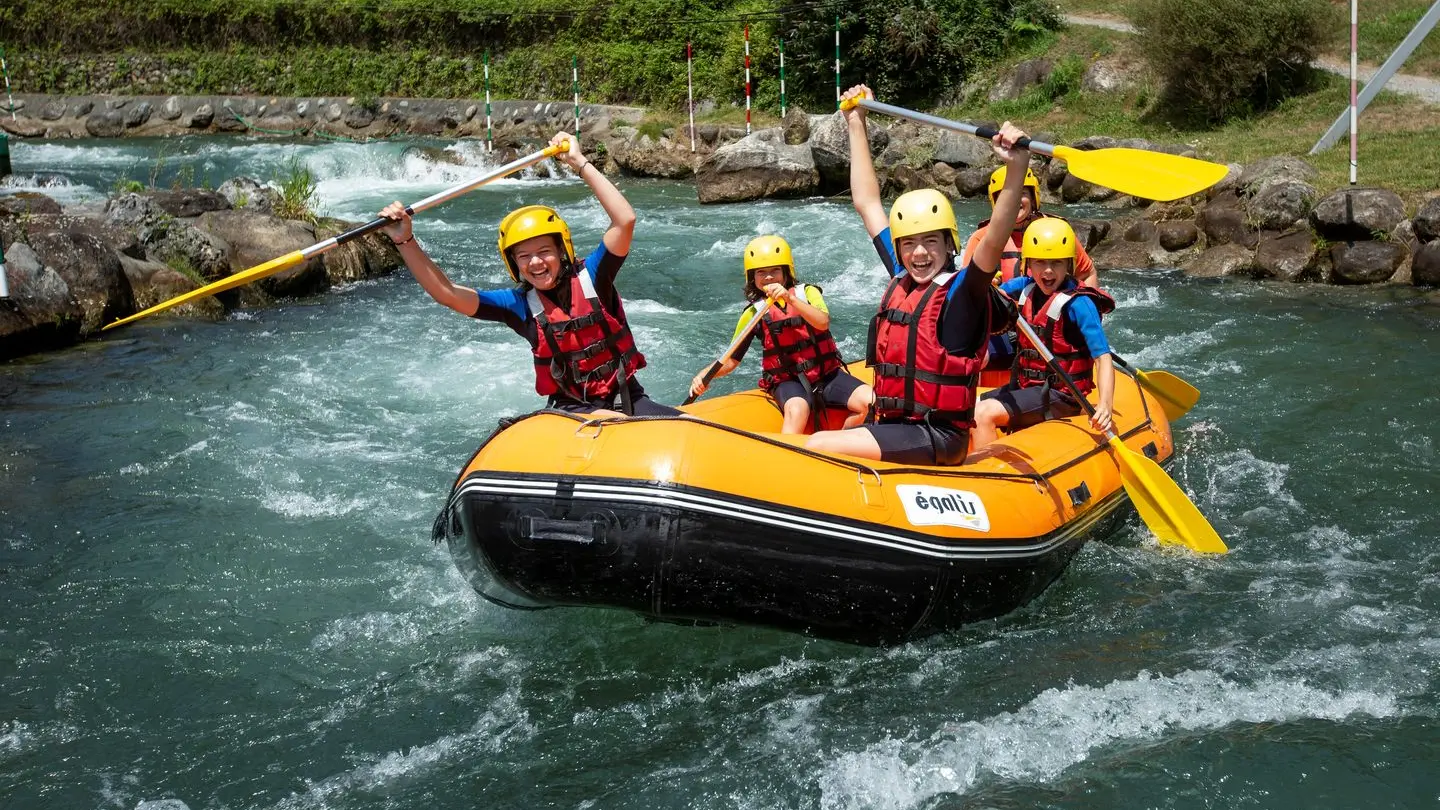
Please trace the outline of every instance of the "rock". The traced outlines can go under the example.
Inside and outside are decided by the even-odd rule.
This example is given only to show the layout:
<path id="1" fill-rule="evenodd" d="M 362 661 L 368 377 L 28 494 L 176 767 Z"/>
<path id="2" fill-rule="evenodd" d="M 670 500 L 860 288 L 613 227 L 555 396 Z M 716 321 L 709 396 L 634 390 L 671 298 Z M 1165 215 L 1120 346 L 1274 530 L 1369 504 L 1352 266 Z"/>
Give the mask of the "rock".
<path id="1" fill-rule="evenodd" d="M 988 94 L 988 98 L 992 102 L 1018 99 L 1029 88 L 1042 84 L 1054 69 L 1054 60 L 1041 58 L 1024 61 L 1020 63 L 998 81 Z"/>
<path id="2" fill-rule="evenodd" d="M 955 186 L 959 172 L 949 164 L 944 162 L 936 162 L 929 168 L 929 174 L 936 186 Z"/>
<path id="3" fill-rule="evenodd" d="M 1352 243 L 1341 242 L 1331 245 L 1330 256 L 1333 267 L 1333 282 L 1347 284 L 1371 284 L 1389 280 L 1400 266 L 1405 256 L 1403 247 L 1392 243 L 1376 241 L 1363 241 Z"/>
<path id="4" fill-rule="evenodd" d="M 887 191 L 896 195 L 913 190 L 928 188 L 935 185 L 931 178 L 923 172 L 909 165 L 900 165 L 895 167 L 888 177 L 890 187 Z"/>
<path id="5" fill-rule="evenodd" d="M 1090 197 L 1096 190 L 1095 186 L 1068 173 L 1060 185 L 1060 198 L 1067 203 L 1074 203 L 1083 201 Z"/>
<path id="6" fill-rule="evenodd" d="M 960 170 L 957 174 L 955 185 L 959 194 L 966 197 L 972 197 L 981 196 L 987 193 L 989 178 L 992 171 L 985 167 L 972 167 Z"/>
<path id="7" fill-rule="evenodd" d="M 160 224 L 142 235 L 147 248 L 146 258 L 159 261 L 176 268 L 188 268 L 207 281 L 213 281 L 250 266 L 232 267 L 230 246 L 224 240 L 194 226 L 169 221 Z M 266 258 L 283 255 L 284 250 Z"/>
<path id="8" fill-rule="evenodd" d="M 1246 273 L 1255 267 L 1254 251 L 1239 244 L 1229 243 L 1209 248 L 1181 268 L 1188 276 L 1200 278 L 1222 277 Z"/>
<path id="9" fill-rule="evenodd" d="M 1295 181 L 1276 181 L 1260 186 L 1260 190 L 1246 203 L 1247 220 L 1262 229 L 1284 230 L 1307 218 L 1317 196 L 1316 190 L 1307 183 Z"/>
<path id="10" fill-rule="evenodd" d="M 193 218 L 210 211 L 226 210 L 231 207 L 229 201 L 218 192 L 200 189 L 181 189 L 177 190 L 158 190 L 147 193 L 163 211 L 173 217 L 182 218 Z"/>
<path id="11" fill-rule="evenodd" d="M 142 101 L 133 107 L 125 114 L 124 123 L 126 128 L 132 128 L 140 126 L 146 123 L 150 118 L 153 111 L 153 107 L 149 101 Z"/>
<path id="12" fill-rule="evenodd" d="M 993 155 L 989 143 L 974 137 L 943 130 L 936 133 L 934 145 L 934 159 L 952 166 L 987 167 L 993 163 Z"/>
<path id="13" fill-rule="evenodd" d="M 1247 218 L 1233 189 L 1223 193 L 1212 200 L 1201 211 L 1197 219 L 1197 225 L 1206 236 L 1208 246 L 1235 243 L 1253 249 L 1257 243 L 1257 229 L 1248 224 Z"/>
<path id="14" fill-rule="evenodd" d="M 94 108 L 93 102 L 86 100 L 81 100 L 71 109 L 71 117 L 78 118 L 89 115 Z"/>
<path id="15" fill-rule="evenodd" d="M 1149 268 L 1152 264 L 1152 246 L 1146 243 L 1132 242 L 1121 240 L 1109 240 L 1101 243 L 1091 253 L 1091 257 L 1097 269 L 1106 270 L 1124 269 L 1128 270 Z"/>
<path id="16" fill-rule="evenodd" d="M 186 119 L 185 126 L 192 129 L 201 129 L 208 128 L 213 121 L 214 115 L 214 109 L 209 103 L 201 105 L 192 112 Z"/>
<path id="17" fill-rule="evenodd" d="M 160 111 L 160 115 L 162 119 L 172 121 L 178 119 L 183 111 L 181 100 L 176 96 L 170 96 L 162 105 Z"/>
<path id="18" fill-rule="evenodd" d="M 1141 219 L 1130 223 L 1122 234 L 1123 240 L 1131 242 L 1149 242 L 1156 239 L 1158 232 L 1157 226 L 1151 221 Z"/>
<path id="19" fill-rule="evenodd" d="M 1204 192 L 1205 199 L 1213 199 L 1225 192 L 1238 193 L 1238 179 L 1245 168 L 1239 163 L 1228 163 L 1227 168 L 1227 174 L 1219 181 Z"/>
<path id="20" fill-rule="evenodd" d="M 302 100 L 297 103 L 295 111 L 296 117 L 302 120 L 308 118 L 312 104 L 307 100 Z"/>
<path id="21" fill-rule="evenodd" d="M 610 155 L 623 172 L 635 176 L 680 179 L 692 176 L 695 171 L 692 154 L 687 149 L 679 150 L 658 146 L 646 136 L 633 146 L 619 145 L 610 151 Z"/>
<path id="22" fill-rule="evenodd" d="M 1281 232 L 1265 231 L 1261 233 L 1256 251 L 1253 271 L 1258 277 L 1271 278 L 1283 281 L 1300 281 L 1313 266 L 1316 253 L 1314 234 L 1305 226 Z"/>
<path id="23" fill-rule="evenodd" d="M 1310 221 L 1315 230 L 1330 241 L 1370 240 L 1381 234 L 1389 235 L 1405 218 L 1404 202 L 1394 191 L 1375 188 L 1348 188 L 1333 192 L 1320 200 L 1310 215 Z"/>
<path id="24" fill-rule="evenodd" d="M 63 214 L 38 214 L 32 216 L 24 226 L 27 239 L 46 233 L 59 232 L 88 235 L 97 239 L 112 251 L 136 257 L 144 257 L 144 252 L 134 229 L 119 226 L 92 216 L 75 216 Z"/>
<path id="25" fill-rule="evenodd" d="M 30 245 L 18 242 L 8 245 L 4 255 L 11 297 L 9 306 L 0 306 L 0 359 L 7 359 L 72 344 L 78 339 L 85 312 L 71 294 L 67 283 L 54 269 L 46 266 Z"/>
<path id="26" fill-rule="evenodd" d="M 307 223 L 280 219 L 254 210 L 209 211 L 197 220 L 197 228 L 230 246 L 229 272 L 238 272 L 276 257 L 305 248 L 319 241 L 314 228 Z M 301 296 L 323 291 L 329 287 L 328 277 L 318 256 L 293 267 L 262 279 L 254 284 L 269 295 L 276 297 Z"/>
<path id="27" fill-rule="evenodd" d="M 367 108 L 358 106 L 353 106 L 345 113 L 344 120 L 345 125 L 352 129 L 363 129 L 371 125 L 375 120 L 375 114 Z"/>
<path id="28" fill-rule="evenodd" d="M 249 208 L 265 214 L 272 214 L 280 196 L 276 190 L 263 185 L 253 178 L 242 176 L 225 181 L 216 191 L 234 208 Z"/>
<path id="29" fill-rule="evenodd" d="M 828 193 L 849 188 L 849 157 L 848 134 L 844 116 L 838 112 L 829 115 L 812 117 L 809 123 L 810 134 L 809 143 L 812 159 L 821 179 L 822 188 Z M 698 127 L 697 131 L 704 137 L 704 127 Z M 706 140 L 708 144 L 714 141 Z"/>
<path id="30" fill-rule="evenodd" d="M 1086 68 L 1081 79 L 1081 90 L 1090 93 L 1107 93 L 1127 90 L 1135 86 L 1137 71 L 1135 67 L 1119 59 L 1106 58 L 1095 61 Z"/>
<path id="31" fill-rule="evenodd" d="M 65 112 L 65 104 L 59 100 L 54 100 L 45 104 L 40 110 L 38 116 L 41 120 L 52 121 L 57 120 L 63 117 Z"/>
<path id="32" fill-rule="evenodd" d="M 108 200 L 105 207 L 105 222 L 124 228 L 137 229 L 155 225 L 167 216 L 158 203 L 150 195 L 135 193 L 126 193 Z"/>
<path id="33" fill-rule="evenodd" d="M 794 198 L 814 194 L 819 188 L 820 178 L 809 147 L 784 145 L 779 127 L 759 131 L 735 143 L 720 147 L 702 162 L 696 173 L 698 199 L 701 203 L 732 202 L 771 197 Z"/>
<path id="34" fill-rule="evenodd" d="M 109 138 L 120 137 L 124 130 L 124 117 L 118 113 L 113 111 L 95 112 L 85 118 L 85 131 L 93 137 Z"/>
<path id="35" fill-rule="evenodd" d="M 249 131 L 250 125 L 243 119 L 242 114 L 227 106 L 221 109 L 214 122 L 215 129 L 220 132 L 242 133 Z"/>
<path id="36" fill-rule="evenodd" d="M 1087 250 L 1095 248 L 1107 237 L 1111 228 L 1111 223 L 1105 220 L 1067 219 L 1077 236 L 1077 242 Z"/>
<path id="37" fill-rule="evenodd" d="M 39 138 L 46 136 L 46 127 L 38 121 L 28 118 L 11 119 L 8 115 L 0 115 L 0 129 L 7 133 L 23 138 Z"/>
<path id="38" fill-rule="evenodd" d="M 1084 150 L 1112 149 L 1119 146 L 1119 141 L 1113 137 L 1104 135 L 1093 135 L 1075 141 L 1070 145 L 1074 148 Z"/>
<path id="39" fill-rule="evenodd" d="M 1423 203 L 1413 220 L 1414 234 L 1420 242 L 1427 243 L 1440 237 L 1440 195 L 1431 198 Z"/>
<path id="40" fill-rule="evenodd" d="M 121 255 L 119 261 L 133 292 L 137 312 L 198 288 L 202 283 L 163 263 Z M 208 320 L 221 320 L 225 314 L 225 306 L 215 296 L 204 296 L 173 308 L 169 312 L 182 317 L 201 318 Z"/>
<path id="41" fill-rule="evenodd" d="M 1267 186 L 1275 183 L 1292 182 L 1308 183 L 1317 177 L 1317 171 L 1306 162 L 1296 157 L 1282 155 L 1262 159 L 1246 167 L 1241 173 L 1237 180 L 1238 191 L 1243 195 L 1254 196 L 1260 193 Z"/>
<path id="42" fill-rule="evenodd" d="M 1423 286 L 1440 286 L 1440 240 L 1433 240 L 1421 247 L 1414 255 L 1412 266 L 1412 284 Z"/>
<path id="43" fill-rule="evenodd" d="M 36 192 L 17 192 L 8 196 L 0 197 L 0 218 L 7 217 L 26 217 L 42 214 L 49 214 L 58 215 L 62 213 L 62 209 L 58 202 L 47 196 Z"/>
<path id="44" fill-rule="evenodd" d="M 43 264 L 54 269 L 66 283 L 70 293 L 83 312 L 81 333 L 95 332 L 105 324 L 136 311 L 132 292 L 116 255 L 107 245 L 93 235 L 77 231 L 57 231 L 30 236 L 30 245 Z"/>
<path id="45" fill-rule="evenodd" d="M 796 106 L 789 109 L 782 123 L 784 144 L 792 146 L 797 146 L 805 143 L 809 140 L 811 132 L 810 128 L 809 117 L 800 107 Z"/>
<path id="46" fill-rule="evenodd" d="M 325 112 L 325 117 L 327 121 L 332 122 L 339 121 L 343 114 L 342 107 L 337 103 L 333 104 L 329 105 Z"/>
<path id="47" fill-rule="evenodd" d="M 1199 232 L 1197 227 L 1192 221 L 1174 220 L 1161 222 L 1156 225 L 1159 244 L 1166 250 L 1171 252 L 1185 249 L 1195 244 L 1199 238 Z"/>
<path id="48" fill-rule="evenodd" d="M 331 285 L 346 283 L 382 276 L 404 266 L 398 250 L 389 239 L 377 231 L 345 243 L 323 254 L 322 259 L 327 278 Z M 323 219 L 317 225 L 315 233 L 316 239 L 327 239 L 354 228 L 360 224 L 333 219 Z"/>
<path id="49" fill-rule="evenodd" d="M 473 104 L 468 106 L 467 106 L 464 112 L 464 121 L 468 122 L 476 117 L 479 107 Z"/>

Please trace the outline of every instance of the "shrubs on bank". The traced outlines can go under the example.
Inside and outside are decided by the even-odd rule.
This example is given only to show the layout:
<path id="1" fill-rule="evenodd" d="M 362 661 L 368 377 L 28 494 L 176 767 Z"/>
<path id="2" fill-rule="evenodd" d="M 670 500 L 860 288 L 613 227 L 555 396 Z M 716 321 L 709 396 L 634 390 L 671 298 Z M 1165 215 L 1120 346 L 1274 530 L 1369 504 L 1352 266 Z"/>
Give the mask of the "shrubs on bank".
<path id="1" fill-rule="evenodd" d="M 1324 0 L 1135 0 L 1130 9 L 1131 20 L 1138 30 L 1141 49 L 1153 69 L 1165 81 L 1165 107 L 1186 117 L 1210 123 L 1269 109 L 1283 99 L 1310 86 L 1315 78 L 1310 63 L 1344 28 L 1332 4 Z"/>
<path id="2" fill-rule="evenodd" d="M 788 101 L 820 110 L 834 103 L 835 17 L 840 21 L 842 84 L 867 80 L 886 98 L 899 101 L 932 98 L 960 83 L 973 68 L 1002 54 L 1009 45 L 1059 24 L 1056 9 L 1048 0 L 856 0 L 796 3 L 779 0 L 611 0 L 591 4 L 556 0 L 328 0 L 134 0 L 124 3 L 97 3 L 92 0 L 8 0 L 0 6 L 13 81 L 27 93 L 95 93 L 94 62 L 119 63 L 101 76 L 121 92 L 154 93 L 475 97 L 484 92 L 483 57 L 489 51 L 492 88 L 499 97 L 564 98 L 571 93 L 571 59 L 580 60 L 582 96 L 589 101 L 683 106 L 686 95 L 685 42 L 693 41 L 696 97 L 726 104 L 744 100 L 744 28 L 750 27 L 754 103 L 767 108 L 779 107 L 778 42 L 784 38 Z"/>

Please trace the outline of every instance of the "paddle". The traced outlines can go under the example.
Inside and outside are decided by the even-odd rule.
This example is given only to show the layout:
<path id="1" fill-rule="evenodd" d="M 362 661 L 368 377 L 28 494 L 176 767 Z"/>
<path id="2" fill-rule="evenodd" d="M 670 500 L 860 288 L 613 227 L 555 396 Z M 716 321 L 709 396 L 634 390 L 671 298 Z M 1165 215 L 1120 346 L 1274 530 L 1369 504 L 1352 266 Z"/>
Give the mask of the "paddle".
<path id="1" fill-rule="evenodd" d="M 1147 371 L 1134 368 L 1112 350 L 1111 354 L 1116 363 L 1133 375 L 1142 388 L 1154 395 L 1159 402 L 1168 420 L 1172 422 L 1184 415 L 1197 403 L 1201 395 L 1198 389 L 1182 379 L 1164 370 Z"/>
<path id="2" fill-rule="evenodd" d="M 1162 543 L 1179 543 L 1199 553 L 1226 553 L 1228 549 L 1223 541 L 1187 496 L 1164 472 L 1156 462 L 1126 446 L 1112 430 L 1106 430 L 1106 439 L 1113 451 L 1125 488 L 1143 521 Z M 1057 363 L 1052 353 L 1022 317 L 1016 321 L 1018 327 L 1043 357 L 1050 368 L 1060 376 L 1086 412 L 1093 417 L 1095 410 L 1066 371 Z"/>
<path id="3" fill-rule="evenodd" d="M 199 298 L 223 292 L 258 280 L 293 266 L 378 229 L 392 222 L 389 218 L 380 217 L 365 224 L 301 250 L 289 253 L 162 302 L 139 312 L 106 325 L 104 330 L 120 326 Z M 570 142 L 566 141 L 508 163 L 485 175 L 450 188 L 408 206 L 405 210 L 412 215 L 453 199 L 488 183 L 568 150 Z"/>
<path id="4" fill-rule="evenodd" d="M 778 299 L 771 297 L 766 299 L 764 307 L 760 308 L 716 361 L 708 369 L 702 379 L 707 386 L 714 378 L 725 362 L 730 359 L 741 343 L 747 339 L 762 320 L 765 313 Z M 688 397 L 682 402 L 682 406 L 691 404 L 700 396 L 696 394 Z"/>
<path id="5" fill-rule="evenodd" d="M 1158 201 L 1169 201 L 1197 194 L 1223 179 L 1228 171 L 1226 166 L 1193 158 L 1132 148 L 1109 148 L 1085 150 L 1035 141 L 1027 137 L 1020 140 L 1018 145 L 1039 153 L 1063 160 L 1067 163 L 1069 172 L 1078 178 L 1136 197 Z M 877 112 L 979 137 L 989 141 L 999 131 L 989 127 L 979 127 L 878 102 L 872 99 L 857 97 L 842 102 L 841 109 L 850 109 L 858 105 Z"/>

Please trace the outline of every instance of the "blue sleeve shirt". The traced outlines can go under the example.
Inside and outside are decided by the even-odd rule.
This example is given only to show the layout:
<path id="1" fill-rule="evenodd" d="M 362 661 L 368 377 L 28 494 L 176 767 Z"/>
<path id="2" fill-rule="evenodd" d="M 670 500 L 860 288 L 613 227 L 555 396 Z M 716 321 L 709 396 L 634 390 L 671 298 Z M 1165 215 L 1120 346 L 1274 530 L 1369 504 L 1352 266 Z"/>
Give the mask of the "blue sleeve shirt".
<path id="1" fill-rule="evenodd" d="M 1100 314 L 1092 299 L 1084 295 L 1073 297 L 1065 308 L 1064 313 L 1067 323 L 1067 337 L 1072 338 L 1071 343 L 1079 343 L 1073 339 L 1074 333 L 1068 327 L 1073 326 L 1078 332 L 1092 359 L 1103 356 L 1111 351 L 1103 329 Z M 1024 288 L 1035 283 L 1033 279 L 1027 276 L 1021 276 L 1004 283 L 999 288 L 1012 298 L 1017 299 Z M 1073 291 L 1077 286 L 1072 278 L 1067 280 L 1062 291 Z"/>
<path id="2" fill-rule="evenodd" d="M 517 287 L 492 290 L 476 290 L 479 301 L 476 312 L 471 316 L 477 319 L 503 323 L 535 345 L 538 339 L 527 303 L 525 291 Z M 577 268 L 576 272 L 585 272 L 590 275 L 600 299 L 612 312 L 618 311 L 619 297 L 614 286 L 616 276 L 626 257 L 610 253 L 602 240 Z"/>

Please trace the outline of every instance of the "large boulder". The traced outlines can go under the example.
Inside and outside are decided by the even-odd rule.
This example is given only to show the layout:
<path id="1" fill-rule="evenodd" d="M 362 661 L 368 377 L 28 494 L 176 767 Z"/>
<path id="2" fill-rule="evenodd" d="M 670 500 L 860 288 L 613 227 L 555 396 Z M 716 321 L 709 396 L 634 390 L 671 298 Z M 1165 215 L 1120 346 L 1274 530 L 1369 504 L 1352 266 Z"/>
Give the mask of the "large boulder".
<path id="1" fill-rule="evenodd" d="M 137 311 L 148 308 L 203 286 L 199 281 L 164 263 L 121 255 L 119 259 L 124 273 L 133 291 Z M 213 296 L 203 296 L 170 309 L 169 313 L 185 317 L 219 320 L 224 317 L 225 306 Z"/>
<path id="2" fill-rule="evenodd" d="M 198 189 L 155 190 L 147 193 L 165 213 L 173 217 L 182 218 L 193 218 L 210 211 L 226 210 L 231 207 L 229 200 L 216 191 Z"/>
<path id="3" fill-rule="evenodd" d="M 1019 99 L 1027 90 L 1044 83 L 1054 68 L 1054 60 L 1039 58 L 1021 62 L 1000 78 L 990 91 L 988 97 L 991 102 Z"/>
<path id="4" fill-rule="evenodd" d="M 784 144 L 792 146 L 798 146 L 807 142 L 811 136 L 810 125 L 810 118 L 799 106 L 789 108 L 782 122 Z"/>
<path id="5" fill-rule="evenodd" d="M 123 134 L 125 126 L 125 119 L 120 113 L 113 111 L 97 111 L 86 117 L 85 122 L 85 131 L 93 137 L 102 138 L 110 138 L 119 137 Z"/>
<path id="6" fill-rule="evenodd" d="M 1282 155 L 1262 159 L 1245 167 L 1237 179 L 1236 186 L 1239 193 L 1245 196 L 1255 196 L 1271 184 L 1293 182 L 1308 183 L 1318 177 L 1318 172 L 1311 165 L 1296 157 Z"/>
<path id="7" fill-rule="evenodd" d="M 763 198 L 794 198 L 808 196 L 818 192 L 820 179 L 809 147 L 784 145 L 781 129 L 777 127 L 759 131 L 735 143 L 720 147 L 701 164 L 696 174 L 698 199 L 702 203 L 736 202 Z"/>
<path id="8" fill-rule="evenodd" d="M 940 130 L 935 133 L 934 150 L 934 160 L 954 166 L 977 167 L 987 167 L 993 163 L 993 154 L 989 142 L 969 135 L 964 135 L 946 130 Z"/>
<path id="9" fill-rule="evenodd" d="M 1330 241 L 1373 240 L 1379 234 L 1390 235 L 1405 218 L 1404 201 L 1393 191 L 1376 188 L 1347 188 L 1332 192 L 1319 201 L 1310 215 L 1310 221 L 1315 230 Z"/>
<path id="10" fill-rule="evenodd" d="M 1370 284 L 1388 281 L 1400 267 L 1405 257 L 1404 247 L 1393 243 L 1377 241 L 1363 241 L 1352 243 L 1334 243 L 1329 250 L 1333 269 L 1332 279 L 1335 283 L 1352 284 Z"/>
<path id="11" fill-rule="evenodd" d="M 1236 193 L 1232 190 L 1217 195 L 1201 211 L 1196 221 L 1197 226 L 1206 235 L 1207 246 L 1212 246 L 1235 243 L 1253 249 L 1257 243 L 1257 230 L 1249 221 Z"/>
<path id="12" fill-rule="evenodd" d="M 1316 244 L 1313 233 L 1307 228 L 1299 227 L 1284 232 L 1262 231 L 1255 253 L 1253 271 L 1255 276 L 1286 281 L 1300 281 L 1313 269 L 1316 253 Z"/>
<path id="13" fill-rule="evenodd" d="M 264 185 L 254 178 L 241 176 L 226 181 L 215 191 L 228 202 L 231 208 L 251 208 L 264 214 L 272 214 L 276 205 L 280 199 L 279 193 L 274 189 Z"/>
<path id="14" fill-rule="evenodd" d="M 1261 229 L 1285 230 L 1306 219 L 1311 211 L 1317 196 L 1316 189 L 1307 183 L 1295 181 L 1276 181 L 1263 186 L 1246 202 L 1247 222 Z"/>
<path id="15" fill-rule="evenodd" d="M 4 256 L 9 284 L 10 297 L 8 305 L 0 305 L 0 359 L 7 359 L 73 344 L 78 338 L 85 312 L 71 294 L 67 283 L 53 268 L 46 266 L 30 245 L 22 242 L 8 244 Z"/>
<path id="16" fill-rule="evenodd" d="M 83 311 L 81 333 L 94 332 L 104 325 L 135 311 L 133 294 L 115 252 L 96 236 L 80 231 L 54 231 L 30 236 L 30 245 L 43 265 L 54 269 L 65 282 L 71 295 Z"/>
<path id="17" fill-rule="evenodd" d="M 1157 223 L 1157 238 L 1159 243 L 1165 250 L 1173 252 L 1185 249 L 1194 245 L 1199 239 L 1198 229 L 1194 222 L 1186 220 L 1170 220 Z"/>
<path id="18" fill-rule="evenodd" d="M 1421 286 L 1440 286 L 1440 240 L 1433 240 L 1419 249 L 1413 257 L 1412 272 L 1412 283 Z"/>
<path id="19" fill-rule="evenodd" d="M 1184 264 L 1182 268 L 1186 275 L 1199 278 L 1209 278 L 1236 275 L 1252 272 L 1255 267 L 1255 251 L 1240 244 L 1227 243 L 1211 247 L 1201 253 L 1192 260 Z"/>
<path id="20" fill-rule="evenodd" d="M 838 111 L 829 115 L 811 116 L 809 121 L 810 133 L 809 145 L 815 167 L 821 178 L 822 190 L 826 193 L 848 189 L 849 183 L 849 146 L 847 125 L 844 115 Z M 888 146 L 890 138 L 886 130 L 874 121 L 867 123 L 872 155 L 878 155 Z"/>
<path id="21" fill-rule="evenodd" d="M 196 224 L 204 232 L 222 241 L 229 246 L 229 272 L 239 272 L 280 256 L 309 247 L 319 241 L 313 226 L 303 222 L 282 219 L 251 210 L 209 212 L 201 216 Z M 301 296 L 323 291 L 330 286 L 324 265 L 318 256 L 257 281 L 257 286 L 268 295 L 279 298 Z"/>
<path id="22" fill-rule="evenodd" d="M 679 179 L 687 178 L 694 174 L 694 157 L 687 147 L 682 149 L 674 148 L 667 139 L 657 142 L 647 136 L 641 136 L 631 145 L 616 144 L 609 151 L 610 156 L 623 172 L 634 176 Z"/>
<path id="23" fill-rule="evenodd" d="M 0 218 L 7 217 L 29 217 L 42 214 L 58 215 L 62 213 L 62 207 L 53 199 L 39 192 L 19 192 L 0 198 Z"/>
<path id="24" fill-rule="evenodd" d="M 1427 243 L 1440 237 L 1440 196 L 1435 196 L 1423 203 L 1413 220 L 1413 224 L 1415 236 L 1423 243 Z"/>
<path id="25" fill-rule="evenodd" d="M 334 285 L 378 277 L 390 273 L 404 265 L 398 250 L 389 238 L 378 232 L 373 232 L 356 239 L 351 240 L 323 254 L 321 258 L 330 284 Z M 322 219 L 315 227 L 315 237 L 320 240 L 327 239 L 352 229 L 359 224 L 335 219 Z"/>
<path id="26" fill-rule="evenodd" d="M 212 281 L 231 274 L 231 247 L 226 241 L 188 224 L 169 221 L 144 230 L 142 236 L 146 249 L 146 258 L 160 261 L 168 265 L 196 273 L 205 280 Z"/>

